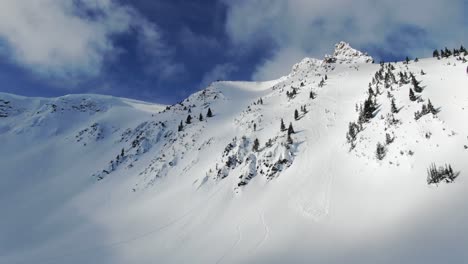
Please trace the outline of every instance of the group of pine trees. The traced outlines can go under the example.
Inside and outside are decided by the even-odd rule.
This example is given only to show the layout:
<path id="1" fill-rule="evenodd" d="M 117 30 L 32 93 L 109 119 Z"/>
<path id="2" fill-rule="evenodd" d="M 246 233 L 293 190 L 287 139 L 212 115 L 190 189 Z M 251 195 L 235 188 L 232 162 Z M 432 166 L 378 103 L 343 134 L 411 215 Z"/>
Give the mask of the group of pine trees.
<path id="1" fill-rule="evenodd" d="M 348 129 L 346 136 L 347 141 L 351 146 L 351 150 L 355 148 L 357 136 L 363 129 L 363 125 L 373 119 L 377 110 L 378 110 L 379 106 L 377 102 L 377 95 L 382 94 L 379 89 L 379 85 L 384 84 L 385 88 L 391 88 L 393 84 L 397 83 L 395 76 L 392 71 L 396 69 L 390 62 L 389 64 L 381 63 L 381 67 L 375 74 L 370 84 L 369 82 L 368 94 L 367 98 L 364 102 L 364 104 L 358 105 L 356 103 L 356 111 L 359 113 L 357 122 L 349 122 Z M 391 111 L 389 119 L 395 121 L 391 124 L 398 123 L 393 114 L 400 112 L 393 97 L 389 90 L 386 95 L 391 99 Z M 382 159 L 385 155 L 385 146 L 379 143 L 377 147 L 377 158 Z M 406 72 L 404 73 L 400 72 L 400 83 L 409 83 L 410 77 Z M 414 83 L 419 87 L 419 82 L 415 79 Z M 375 90 L 372 88 L 375 87 Z"/>
<path id="2" fill-rule="evenodd" d="M 430 184 L 437 184 L 443 181 L 447 183 L 451 183 L 452 182 L 457 178 L 458 174 L 459 173 L 454 173 L 454 172 L 450 164 L 449 165 L 445 165 L 445 167 L 441 166 L 438 169 L 434 163 L 433 162 L 429 168 L 428 167 L 427 174 L 427 183 Z"/>
<path id="3" fill-rule="evenodd" d="M 386 133 L 385 145 L 379 142 L 378 142 L 376 146 L 376 158 L 379 160 L 383 160 L 385 157 L 387 153 L 387 146 L 394 142 L 395 138 L 396 137 L 392 136 L 388 133 Z"/>
<path id="4" fill-rule="evenodd" d="M 429 99 L 427 105 L 425 104 L 422 105 L 422 108 L 420 112 L 419 110 L 415 112 L 415 120 L 419 120 L 421 117 L 430 113 L 431 113 L 434 115 L 436 115 L 439 111 L 439 110 L 435 108 L 430 100 Z"/>
<path id="5" fill-rule="evenodd" d="M 297 94 L 298 88 L 292 87 L 290 88 L 293 89 L 290 91 L 286 91 L 286 94 L 289 99 L 291 99 L 295 98 L 295 97 Z"/>
<path id="6" fill-rule="evenodd" d="M 296 109 L 295 108 L 294 114 L 294 118 L 296 121 L 300 119 L 301 117 L 298 110 Z M 302 105 L 300 109 L 303 115 L 307 114 L 308 112 L 306 105 Z"/>
<path id="7" fill-rule="evenodd" d="M 358 123 L 365 123 L 370 121 L 374 116 L 374 114 L 378 107 L 377 101 L 377 97 L 378 93 L 373 90 L 372 87 L 369 87 L 368 92 L 368 96 L 363 105 L 359 108 L 359 112 Z"/>
<path id="8" fill-rule="evenodd" d="M 445 49 L 441 49 L 440 52 L 436 49 L 435 49 L 433 53 L 433 57 L 436 57 L 440 59 L 441 57 L 443 58 L 447 58 L 453 55 L 454 56 L 458 56 L 464 54 L 462 55 L 467 56 L 468 54 L 467 50 L 462 46 L 461 45 L 460 49 L 457 49 L 449 50 L 446 46 Z"/>
<path id="9" fill-rule="evenodd" d="M 285 124 L 283 119 L 281 119 L 280 127 L 280 131 L 287 131 L 287 142 L 288 144 L 292 144 L 293 142 L 291 135 L 295 133 L 294 129 L 291 121 L 287 129 L 286 128 Z"/>
<path id="10" fill-rule="evenodd" d="M 185 121 L 185 124 L 188 125 L 192 123 L 192 116 L 190 115 L 191 111 L 189 108 L 189 113 Z M 208 108 L 208 110 L 206 116 L 208 118 L 214 117 L 213 116 L 213 114 L 211 108 Z M 178 127 L 178 132 L 183 131 L 184 126 L 183 121 L 180 121 L 180 123 Z M 203 115 L 200 113 L 198 120 L 201 121 L 205 120 L 204 119 Z"/>
<path id="11" fill-rule="evenodd" d="M 124 148 L 122 148 L 120 154 L 117 155 L 114 162 L 114 160 L 112 160 L 110 161 L 111 167 L 112 172 L 114 169 L 115 171 L 116 166 L 117 166 L 123 161 L 125 156 L 125 152 Z M 105 172 L 109 173 L 108 171 Z M 102 179 L 102 177 L 99 178 Z"/>

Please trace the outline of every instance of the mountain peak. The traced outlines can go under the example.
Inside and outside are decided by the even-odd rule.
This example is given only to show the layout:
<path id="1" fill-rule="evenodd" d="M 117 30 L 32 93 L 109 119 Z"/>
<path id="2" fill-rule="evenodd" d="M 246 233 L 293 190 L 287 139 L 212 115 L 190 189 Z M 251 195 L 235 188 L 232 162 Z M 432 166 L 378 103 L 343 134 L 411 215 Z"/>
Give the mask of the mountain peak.
<path id="1" fill-rule="evenodd" d="M 336 62 L 341 64 L 362 63 L 373 63 L 373 58 L 366 53 L 355 49 L 351 47 L 349 43 L 342 41 L 335 45 L 335 49 L 333 55 L 325 55 L 325 62 L 330 63 L 334 63 Z"/>

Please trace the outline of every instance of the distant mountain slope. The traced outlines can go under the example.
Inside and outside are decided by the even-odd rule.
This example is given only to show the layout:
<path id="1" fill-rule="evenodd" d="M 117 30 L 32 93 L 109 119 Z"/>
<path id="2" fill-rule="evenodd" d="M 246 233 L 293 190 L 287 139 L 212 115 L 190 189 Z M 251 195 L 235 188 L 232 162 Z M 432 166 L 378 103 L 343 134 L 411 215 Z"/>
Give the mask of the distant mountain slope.
<path id="1" fill-rule="evenodd" d="M 0 93 L 0 208 L 2 215 L 0 225 L 0 263 L 350 263 L 462 263 L 468 259 L 465 247 L 468 240 L 468 213 L 466 209 L 468 161 L 468 84 L 466 54 L 393 63 L 374 64 L 371 57 L 341 41 L 333 54 L 322 59 L 306 58 L 294 66 L 290 74 L 271 82 L 216 82 L 175 105 L 164 106 L 126 99 L 95 95 L 77 95 L 54 98 L 29 98 Z M 433 163 L 434 178 L 427 178 Z"/>

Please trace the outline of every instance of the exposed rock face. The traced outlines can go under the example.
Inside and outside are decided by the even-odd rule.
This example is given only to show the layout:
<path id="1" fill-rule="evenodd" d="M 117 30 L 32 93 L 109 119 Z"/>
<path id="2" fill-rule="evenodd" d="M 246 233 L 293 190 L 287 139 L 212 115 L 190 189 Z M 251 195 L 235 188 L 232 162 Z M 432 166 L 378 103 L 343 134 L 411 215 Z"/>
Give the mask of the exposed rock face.
<path id="1" fill-rule="evenodd" d="M 327 63 L 338 63 L 342 64 L 363 63 L 371 63 L 374 61 L 372 57 L 367 54 L 357 50 L 351 47 L 350 44 L 342 41 L 335 45 L 335 50 L 332 56 L 326 54 L 324 61 Z"/>

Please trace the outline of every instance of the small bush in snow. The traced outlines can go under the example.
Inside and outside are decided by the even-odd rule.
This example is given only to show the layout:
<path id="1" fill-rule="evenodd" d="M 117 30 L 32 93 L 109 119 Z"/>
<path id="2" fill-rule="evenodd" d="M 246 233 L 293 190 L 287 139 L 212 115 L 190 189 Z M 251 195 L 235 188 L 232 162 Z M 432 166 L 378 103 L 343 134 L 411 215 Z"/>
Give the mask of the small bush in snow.
<path id="1" fill-rule="evenodd" d="M 393 143 L 393 142 L 395 138 L 396 137 L 392 137 L 389 133 L 386 133 L 386 144 L 388 145 L 392 143 Z"/>

